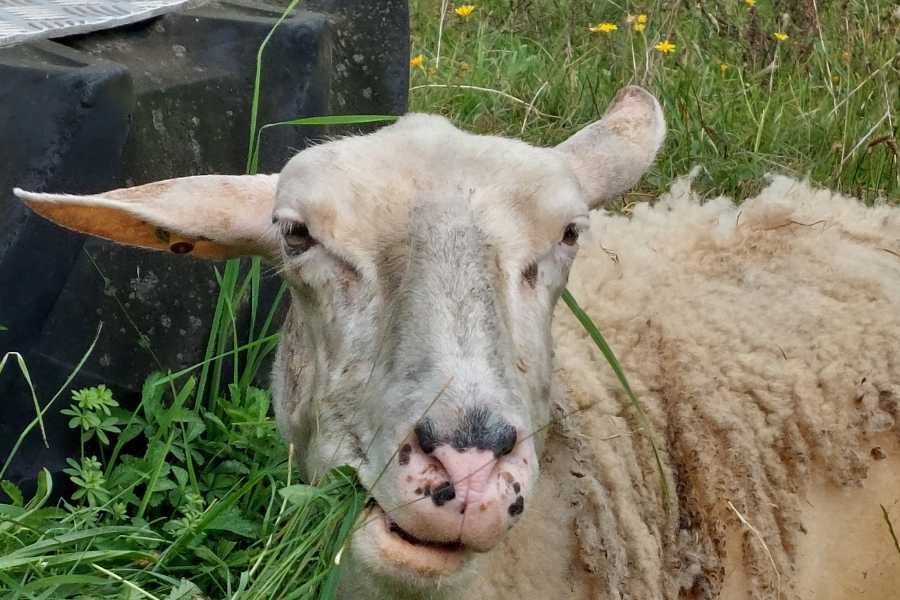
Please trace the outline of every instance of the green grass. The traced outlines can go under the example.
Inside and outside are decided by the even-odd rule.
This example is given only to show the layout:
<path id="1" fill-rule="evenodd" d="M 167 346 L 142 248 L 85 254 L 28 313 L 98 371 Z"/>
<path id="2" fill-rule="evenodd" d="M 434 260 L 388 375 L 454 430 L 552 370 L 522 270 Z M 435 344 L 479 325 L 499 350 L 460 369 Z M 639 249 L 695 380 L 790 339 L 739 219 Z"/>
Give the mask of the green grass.
<path id="1" fill-rule="evenodd" d="M 456 16 L 451 2 L 441 27 L 441 0 L 412 0 L 413 35 L 412 54 L 424 56 L 422 66 L 412 68 L 410 110 L 443 113 L 459 126 L 478 132 L 520 137 L 535 144 L 553 145 L 600 116 L 617 89 L 628 84 L 642 85 L 659 97 L 670 128 L 666 143 L 654 166 L 626 202 L 653 198 L 698 163 L 706 169 L 696 186 L 706 194 L 725 193 L 741 199 L 755 193 L 764 183 L 765 173 L 776 172 L 810 178 L 813 182 L 870 200 L 880 196 L 900 197 L 897 137 L 900 125 L 900 15 L 891 15 L 897 5 L 887 0 L 848 0 L 844 2 L 758 0 L 752 9 L 742 0 L 706 2 L 602 2 L 583 0 L 485 0 L 467 19 Z M 646 30 L 638 34 L 626 20 L 629 15 L 647 14 Z M 592 34 L 587 27 L 602 22 L 617 24 L 617 31 Z M 675 52 L 665 55 L 653 48 L 664 39 L 676 44 Z M 790 36 L 781 43 L 772 36 L 777 31 Z M 492 90 L 461 89 L 460 85 Z"/>
<path id="2" fill-rule="evenodd" d="M 124 410 L 105 386 L 74 391 L 62 412 L 82 439 L 80 455 L 71 458 L 65 472 L 75 487 L 74 493 L 54 505 L 49 503 L 54 483 L 48 471 L 40 473 L 37 493 L 27 501 L 18 487 L 2 478 L 12 454 L 0 472 L 0 486 L 10 501 L 0 505 L 0 598 L 128 598 L 191 599 L 202 594 L 217 598 L 266 599 L 315 599 L 331 597 L 338 579 L 334 561 L 368 499 L 350 469 L 336 469 L 312 486 L 298 481 L 289 453 L 270 416 L 271 393 L 253 385 L 262 360 L 278 340 L 269 327 L 282 294 L 267 313 L 260 312 L 258 264 L 251 262 L 248 269 L 236 264 L 219 275 L 220 297 L 205 361 L 181 372 L 147 377 L 137 409 Z M 238 333 L 233 308 L 242 304 L 252 306 L 251 331 L 244 336 Z M 36 426 L 68 386 L 71 380 L 41 408 L 18 442 Z M 17 354 L 10 354 L 0 364 L 2 370 L 14 359 L 27 379 L 28 368 Z M 76 372 L 94 348 L 91 342 Z"/>

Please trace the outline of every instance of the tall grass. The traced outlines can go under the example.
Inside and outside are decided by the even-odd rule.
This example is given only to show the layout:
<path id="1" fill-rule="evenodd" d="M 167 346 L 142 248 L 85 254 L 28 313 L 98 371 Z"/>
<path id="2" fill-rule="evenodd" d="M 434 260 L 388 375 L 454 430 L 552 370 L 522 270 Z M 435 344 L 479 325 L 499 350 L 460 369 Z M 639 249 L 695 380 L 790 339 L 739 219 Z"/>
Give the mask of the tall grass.
<path id="1" fill-rule="evenodd" d="M 465 19 L 449 9 L 441 23 L 441 1 L 412 0 L 413 32 L 412 53 L 423 58 L 412 70 L 410 102 L 412 110 L 443 113 L 458 124 L 478 132 L 518 136 L 537 144 L 554 145 L 599 116 L 618 88 L 631 83 L 645 86 L 660 99 L 670 128 L 666 143 L 655 164 L 636 189 L 625 197 L 624 204 L 654 198 L 674 179 L 700 163 L 706 171 L 694 183 L 703 192 L 744 198 L 757 192 L 767 172 L 786 173 L 869 200 L 900 197 L 900 170 L 897 141 L 900 125 L 900 20 L 895 3 L 888 0 L 851 0 L 836 2 L 753 0 L 717 0 L 709 2 L 554 0 L 485 0 Z M 654 47 L 661 41 L 671 41 L 676 50 L 664 54 Z M 588 29 L 604 21 L 617 27 L 608 33 Z M 647 16 L 640 32 L 635 16 Z M 780 42 L 773 34 L 786 33 L 788 38 Z"/>

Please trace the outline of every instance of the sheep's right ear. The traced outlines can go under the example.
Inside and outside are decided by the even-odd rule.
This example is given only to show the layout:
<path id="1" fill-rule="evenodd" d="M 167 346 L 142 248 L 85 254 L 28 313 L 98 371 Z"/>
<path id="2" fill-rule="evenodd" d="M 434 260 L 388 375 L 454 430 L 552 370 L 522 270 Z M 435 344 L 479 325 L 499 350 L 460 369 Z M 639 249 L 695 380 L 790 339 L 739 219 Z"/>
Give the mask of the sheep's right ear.
<path id="1" fill-rule="evenodd" d="M 278 250 L 279 241 L 271 223 L 278 175 L 236 176 L 209 175 L 166 180 L 129 188 L 119 189 L 98 195 L 78 196 L 26 192 L 17 188 L 13 192 L 38 214 L 64 227 L 127 245 L 213 259 L 224 259 L 247 255 L 273 256 Z"/>
<path id="2" fill-rule="evenodd" d="M 620 90 L 602 118 L 598 121 L 585 127 L 557 146 L 566 157 L 581 185 L 591 209 L 601 207 L 609 200 L 621 194 L 634 185 L 651 165 L 664 140 L 666 131 L 665 119 L 658 101 L 648 91 L 636 86 L 629 86 Z"/>

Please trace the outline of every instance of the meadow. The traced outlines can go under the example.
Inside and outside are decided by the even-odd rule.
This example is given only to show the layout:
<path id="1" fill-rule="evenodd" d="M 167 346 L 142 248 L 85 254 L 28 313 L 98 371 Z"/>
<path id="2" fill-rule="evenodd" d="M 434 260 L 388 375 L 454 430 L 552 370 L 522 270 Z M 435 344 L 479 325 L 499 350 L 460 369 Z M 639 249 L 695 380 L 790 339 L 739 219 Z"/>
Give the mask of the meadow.
<path id="1" fill-rule="evenodd" d="M 542 146 L 558 143 L 583 125 L 598 118 L 617 90 L 628 83 L 644 86 L 661 101 L 669 127 L 667 141 L 654 167 L 622 204 L 654 198 L 676 178 L 699 164 L 703 169 L 694 186 L 709 195 L 726 194 L 738 199 L 754 195 L 770 172 L 788 174 L 868 200 L 900 197 L 900 168 L 897 144 L 900 108 L 900 8 L 890 1 L 738 0 L 707 2 L 601 2 L 585 0 L 494 0 L 463 6 L 438 0 L 411 1 L 413 29 L 410 110 L 442 113 L 457 125 L 476 132 L 514 136 Z"/>
<path id="2" fill-rule="evenodd" d="M 411 110 L 440 113 L 470 131 L 519 137 L 536 144 L 553 145 L 600 115 L 617 90 L 626 84 L 641 84 L 660 98 L 670 127 L 667 142 L 651 172 L 613 207 L 627 213 L 633 202 L 652 201 L 678 177 L 701 165 L 694 186 L 707 195 L 727 194 L 739 199 L 755 194 L 771 171 L 790 174 L 873 201 L 900 197 L 897 137 L 900 105 L 900 8 L 885 1 L 850 0 L 817 4 L 816 0 L 624 3 L 577 0 L 497 0 L 469 5 L 433 0 L 412 0 Z M 277 341 L 272 313 L 257 306 L 261 270 L 258 259 L 243 267 L 233 261 L 218 273 L 221 293 L 204 362 L 180 373 L 150 373 L 138 408 L 126 411 L 105 387 L 73 391 L 64 386 L 52 399 L 33 399 L 37 418 L 23 435 L 40 435 L 46 410 L 63 410 L 83 440 L 81 455 L 72 457 L 66 474 L 73 492 L 56 503 L 51 476 L 42 472 L 37 493 L 30 499 L 10 481 L 1 482 L 8 501 L 0 506 L 0 598 L 107 598 L 173 600 L 204 598 L 321 598 L 333 592 L 343 544 L 366 500 L 349 469 L 336 470 L 315 486 L 299 481 L 271 417 L 270 394 L 253 383 Z M 235 306 L 249 302 L 254 318 L 247 338 L 235 329 Z M 20 356 L 9 354 L 0 367 L 29 373 Z M 255 171 L 253 139 L 262 123 L 252 123 L 248 171 Z M 4 456 L 0 481 L 12 458 Z M 85 339 L 85 358 L 91 353 L 92 342 Z"/>

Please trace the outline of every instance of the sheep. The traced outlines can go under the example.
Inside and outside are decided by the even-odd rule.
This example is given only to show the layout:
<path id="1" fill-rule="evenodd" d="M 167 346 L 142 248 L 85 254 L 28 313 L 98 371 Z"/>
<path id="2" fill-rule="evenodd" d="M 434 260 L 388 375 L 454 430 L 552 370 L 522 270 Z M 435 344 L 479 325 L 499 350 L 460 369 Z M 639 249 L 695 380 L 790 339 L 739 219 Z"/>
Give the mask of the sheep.
<path id="1" fill-rule="evenodd" d="M 65 226 L 132 245 L 209 258 L 256 254 L 277 262 L 293 296 L 273 370 L 274 416 L 310 480 L 337 464 L 353 464 L 374 500 L 345 552 L 340 598 L 529 598 L 824 597 L 842 584 L 856 586 L 871 598 L 899 583 L 875 500 L 894 510 L 898 501 L 897 384 L 900 379 L 900 261 L 897 257 L 898 209 L 872 208 L 783 178 L 737 209 L 726 198 L 699 204 L 683 181 L 656 204 L 638 206 L 630 218 L 596 210 L 638 181 L 665 139 L 661 106 L 647 91 L 632 86 L 620 92 L 603 118 L 554 148 L 537 148 L 515 140 L 465 134 L 441 118 L 412 114 L 373 134 L 330 142 L 300 152 L 279 175 L 189 177 L 86 197 L 17 192 L 35 211 Z M 636 421 L 608 369 L 564 307 L 554 308 L 566 282 L 611 339 L 647 410 L 650 428 Z M 825 547 L 833 537 L 824 525 L 855 511 L 838 533 L 853 555 Z M 649 447 L 653 435 L 660 451 L 661 475 Z M 821 565 L 845 567 L 822 578 Z"/>

